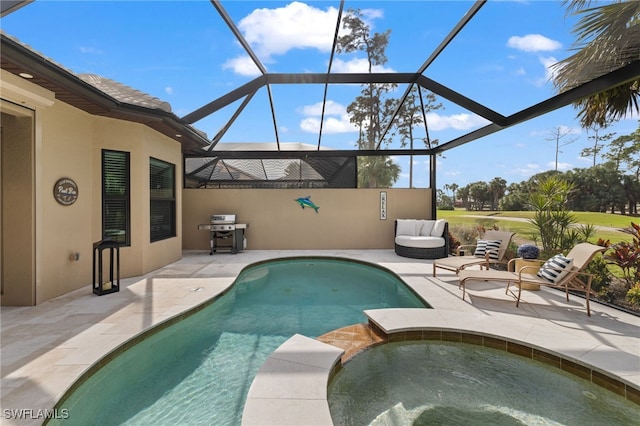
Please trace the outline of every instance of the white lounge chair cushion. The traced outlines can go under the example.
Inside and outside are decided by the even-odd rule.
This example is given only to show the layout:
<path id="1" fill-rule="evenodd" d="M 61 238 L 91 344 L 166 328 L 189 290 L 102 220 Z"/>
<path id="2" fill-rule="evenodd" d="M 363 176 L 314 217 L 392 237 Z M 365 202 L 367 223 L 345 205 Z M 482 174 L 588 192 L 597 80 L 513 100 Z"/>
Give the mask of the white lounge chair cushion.
<path id="1" fill-rule="evenodd" d="M 421 223 L 421 228 L 419 232 L 420 237 L 421 236 L 431 236 L 435 223 L 435 221 L 431 220 L 422 220 Z"/>
<path id="2" fill-rule="evenodd" d="M 487 250 L 489 253 L 489 259 L 494 260 L 499 260 L 499 251 L 502 241 L 503 240 L 478 240 L 474 254 L 475 257 L 485 258 Z"/>
<path id="3" fill-rule="evenodd" d="M 447 221 L 443 219 L 439 219 L 437 220 L 436 220 L 433 226 L 433 228 L 431 232 L 431 236 L 438 237 L 444 237 L 443 234 L 445 228 L 446 222 Z"/>
<path id="4" fill-rule="evenodd" d="M 407 247 L 420 248 L 437 248 L 445 246 L 445 239 L 441 237 L 425 236 L 412 236 L 400 235 L 395 237 L 395 243 L 401 246 Z"/>
<path id="5" fill-rule="evenodd" d="M 398 219 L 397 221 L 396 236 L 417 236 L 420 229 L 419 226 L 422 224 L 418 220 L 414 219 Z"/>
<path id="6" fill-rule="evenodd" d="M 544 263 L 537 274 L 538 277 L 540 277 L 553 284 L 559 283 L 570 271 L 573 265 L 573 258 L 568 258 L 561 254 L 557 254 Z"/>

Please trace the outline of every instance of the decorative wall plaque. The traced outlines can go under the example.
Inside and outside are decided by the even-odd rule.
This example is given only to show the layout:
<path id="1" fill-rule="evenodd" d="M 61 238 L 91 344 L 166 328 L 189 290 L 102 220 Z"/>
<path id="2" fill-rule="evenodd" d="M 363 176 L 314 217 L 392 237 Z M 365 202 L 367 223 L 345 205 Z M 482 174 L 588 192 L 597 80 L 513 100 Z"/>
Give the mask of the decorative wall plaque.
<path id="1" fill-rule="evenodd" d="M 78 195 L 78 188 L 76 182 L 69 178 L 60 178 L 55 184 L 53 189 L 54 197 L 58 203 L 64 206 L 69 206 L 76 202 Z"/>
<path id="2" fill-rule="evenodd" d="M 387 192 L 385 191 L 381 191 L 380 194 L 380 220 L 387 220 Z"/>

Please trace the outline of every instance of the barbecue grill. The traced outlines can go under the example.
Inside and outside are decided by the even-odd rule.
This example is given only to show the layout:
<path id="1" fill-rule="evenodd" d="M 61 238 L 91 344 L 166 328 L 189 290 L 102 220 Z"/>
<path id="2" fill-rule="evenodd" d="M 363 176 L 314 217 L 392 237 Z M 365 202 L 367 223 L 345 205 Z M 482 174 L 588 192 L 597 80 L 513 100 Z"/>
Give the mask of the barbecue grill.
<path id="1" fill-rule="evenodd" d="M 213 214 L 210 219 L 210 224 L 199 224 L 197 229 L 210 230 L 210 256 L 215 252 L 229 252 L 233 254 L 243 251 L 246 247 L 246 239 L 244 236 L 245 229 L 250 225 L 236 223 L 236 214 Z"/>

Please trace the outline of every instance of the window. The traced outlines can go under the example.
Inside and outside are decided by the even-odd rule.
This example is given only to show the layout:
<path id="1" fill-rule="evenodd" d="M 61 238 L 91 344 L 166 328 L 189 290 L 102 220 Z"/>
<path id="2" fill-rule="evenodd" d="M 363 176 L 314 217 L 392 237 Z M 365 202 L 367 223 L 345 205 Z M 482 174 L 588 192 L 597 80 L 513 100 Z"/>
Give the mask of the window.
<path id="1" fill-rule="evenodd" d="M 149 178 L 150 186 L 150 241 L 152 242 L 177 236 L 176 235 L 176 211 L 175 188 L 175 165 L 159 160 L 150 157 L 150 174 Z"/>
<path id="2" fill-rule="evenodd" d="M 102 150 L 102 215 L 103 239 L 109 239 L 120 243 L 124 245 L 130 245 L 130 164 L 129 153 L 120 151 Z"/>

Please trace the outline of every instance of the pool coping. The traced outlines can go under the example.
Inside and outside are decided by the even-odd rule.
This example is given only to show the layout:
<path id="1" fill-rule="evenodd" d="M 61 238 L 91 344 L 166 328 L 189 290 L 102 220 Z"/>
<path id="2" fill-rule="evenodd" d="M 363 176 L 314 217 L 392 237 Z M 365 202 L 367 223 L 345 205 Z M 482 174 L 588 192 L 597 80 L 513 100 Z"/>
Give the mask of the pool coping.
<path id="1" fill-rule="evenodd" d="M 433 279 L 431 262 L 418 259 L 402 258 L 389 249 L 373 250 L 248 250 L 239 255 L 210 256 L 205 251 L 184 251 L 182 259 L 144 276 L 124 279 L 119 293 L 98 297 L 85 287 L 34 307 L 2 307 L 2 358 L 2 409 L 51 410 L 73 383 L 109 353 L 157 325 L 181 315 L 217 296 L 228 288 L 243 268 L 261 261 L 304 255 L 355 259 L 391 270 L 433 307 L 424 319 L 414 323 L 406 316 L 402 324 L 392 324 L 395 316 L 379 319 L 385 310 L 372 315 L 381 327 L 392 333 L 393 339 L 416 337 L 416 326 L 426 328 L 419 334 L 429 336 L 438 327 L 446 338 L 477 340 L 483 333 L 485 342 L 491 341 L 492 336 L 506 336 L 508 342 L 538 345 L 569 360 L 576 359 L 579 366 L 595 366 L 596 375 L 603 370 L 636 389 L 640 387 L 640 324 L 637 318 L 605 306 L 593 304 L 591 317 L 587 317 L 581 300 L 565 301 L 561 293 L 533 292 L 526 295 L 517 309 L 513 300 L 504 295 L 504 287 L 493 285 L 493 291 L 479 283 L 468 289 L 468 301 L 462 301 L 455 274 L 441 273 Z M 3 416 L 2 423 L 10 425 L 42 424 L 42 419 L 10 418 Z M 287 407 L 293 416 L 297 410 L 294 405 Z M 322 378 L 323 388 L 326 392 L 327 378 Z M 336 362 L 333 371 L 341 364 Z"/>
<path id="2" fill-rule="evenodd" d="M 289 426 L 301 425 L 334 425 L 329 406 L 327 393 L 329 384 L 342 366 L 340 359 L 344 351 L 330 345 L 302 335 L 296 335 L 282 344 L 263 365 L 250 388 L 243 412 L 242 426 L 274 425 Z M 529 339 L 522 339 L 517 336 L 526 330 L 522 327 L 514 326 L 510 335 L 500 335 L 485 331 L 492 321 L 503 321 L 504 318 L 480 318 L 476 315 L 460 314 L 458 320 L 466 324 L 465 328 L 453 327 L 443 322 L 442 316 L 435 309 L 407 308 L 372 309 L 364 312 L 369 320 L 369 325 L 386 338 L 381 344 L 406 341 L 444 341 L 473 344 L 503 351 L 547 364 L 586 380 L 613 392 L 640 406 L 640 386 L 607 371 L 610 362 L 602 362 L 603 358 L 592 359 L 587 353 L 576 357 L 568 351 L 559 348 L 551 349 L 543 347 L 535 336 Z M 300 379 L 299 374 L 311 365 L 317 368 L 312 361 L 324 354 L 323 374 L 313 375 L 313 382 Z M 308 397 L 308 387 L 325 389 L 324 399 L 316 394 L 314 398 Z M 290 356 L 287 363 L 277 362 L 283 353 L 297 354 L 294 358 Z M 608 350 L 605 345 L 598 350 Z"/>

